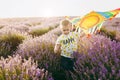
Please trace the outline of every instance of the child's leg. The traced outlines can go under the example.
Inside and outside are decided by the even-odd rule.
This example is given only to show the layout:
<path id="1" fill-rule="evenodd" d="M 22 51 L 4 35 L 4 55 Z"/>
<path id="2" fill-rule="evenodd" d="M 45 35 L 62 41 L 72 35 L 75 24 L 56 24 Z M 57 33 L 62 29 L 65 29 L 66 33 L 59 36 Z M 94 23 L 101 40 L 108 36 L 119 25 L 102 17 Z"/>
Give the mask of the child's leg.
<path id="1" fill-rule="evenodd" d="M 61 57 L 61 64 L 60 62 L 61 67 L 65 70 L 73 71 L 74 69 L 73 70 L 74 64 L 74 59 L 69 58 L 62 56 Z"/>
<path id="2" fill-rule="evenodd" d="M 74 60 L 73 59 L 62 56 L 61 57 L 61 64 L 60 64 L 65 73 L 66 80 L 72 80 L 72 77 L 70 72 L 73 72 L 74 71 L 73 66 L 74 68 Z"/>

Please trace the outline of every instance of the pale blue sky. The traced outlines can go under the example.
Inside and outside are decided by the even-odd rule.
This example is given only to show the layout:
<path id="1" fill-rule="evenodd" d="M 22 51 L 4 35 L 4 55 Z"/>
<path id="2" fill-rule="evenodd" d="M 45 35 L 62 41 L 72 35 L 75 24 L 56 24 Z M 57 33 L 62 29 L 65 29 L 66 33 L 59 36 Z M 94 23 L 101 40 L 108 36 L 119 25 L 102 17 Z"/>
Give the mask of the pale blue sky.
<path id="1" fill-rule="evenodd" d="M 120 8 L 120 0 L 0 0 L 0 18 L 18 17 L 36 17 L 53 16 L 82 16 L 93 10 L 98 11 L 107 11 L 112 10 L 118 8 Z"/>

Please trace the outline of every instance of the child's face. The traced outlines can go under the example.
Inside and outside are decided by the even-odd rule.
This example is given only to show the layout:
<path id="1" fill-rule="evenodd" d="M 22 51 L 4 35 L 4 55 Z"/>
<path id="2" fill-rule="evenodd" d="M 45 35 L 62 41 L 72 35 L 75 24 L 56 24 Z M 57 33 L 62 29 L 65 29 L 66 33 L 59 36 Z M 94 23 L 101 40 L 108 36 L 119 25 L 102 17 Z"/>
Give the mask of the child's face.
<path id="1" fill-rule="evenodd" d="M 70 25 L 66 25 L 68 26 L 62 26 L 62 30 L 61 28 L 63 34 L 67 35 L 67 33 L 68 35 L 70 31 L 72 26 Z"/>

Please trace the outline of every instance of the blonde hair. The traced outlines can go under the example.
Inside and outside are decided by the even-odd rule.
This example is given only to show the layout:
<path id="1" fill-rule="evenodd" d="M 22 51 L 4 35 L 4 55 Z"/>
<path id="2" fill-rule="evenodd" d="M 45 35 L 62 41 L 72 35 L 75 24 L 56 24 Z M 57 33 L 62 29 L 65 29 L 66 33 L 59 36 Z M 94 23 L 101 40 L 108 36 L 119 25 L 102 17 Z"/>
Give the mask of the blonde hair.
<path id="1" fill-rule="evenodd" d="M 71 22 L 69 20 L 65 19 L 66 20 L 62 20 L 60 23 L 61 26 L 66 26 L 70 24 Z"/>

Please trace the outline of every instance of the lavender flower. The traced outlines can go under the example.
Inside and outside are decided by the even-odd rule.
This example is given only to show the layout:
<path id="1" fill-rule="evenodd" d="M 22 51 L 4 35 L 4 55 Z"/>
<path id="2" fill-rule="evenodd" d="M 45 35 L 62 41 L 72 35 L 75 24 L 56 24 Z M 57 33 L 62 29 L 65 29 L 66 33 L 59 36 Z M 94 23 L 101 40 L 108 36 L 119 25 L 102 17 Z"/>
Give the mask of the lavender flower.
<path id="1" fill-rule="evenodd" d="M 0 72 L 0 80 L 3 80 L 1 79 L 6 80 L 4 79 L 8 80 L 12 80 L 11 79 L 15 80 L 19 79 L 20 80 L 25 80 L 23 79 L 28 80 L 32 79 L 35 80 L 33 79 L 39 80 L 43 80 L 43 76 L 45 80 L 47 80 L 47 79 L 49 75 L 47 71 L 43 71 L 43 69 L 41 69 L 37 68 L 37 63 L 33 62 L 35 61 L 30 58 L 28 60 L 20 58 L 22 57 L 18 55 L 13 55 L 13 57 L 9 56 L 9 58 L 3 59 L 5 58 L 0 59 L 0 63 L 4 65 L 5 66 L 0 65 L 1 69 L 0 67 L 1 74 Z"/>
<path id="2" fill-rule="evenodd" d="M 84 38 L 83 39 L 84 42 L 80 41 L 83 43 L 78 44 L 81 46 L 83 44 L 88 44 L 90 45 L 85 45 L 81 50 L 81 47 L 80 47 L 78 52 L 80 53 L 75 52 L 74 55 L 77 60 L 76 61 L 75 67 L 76 69 L 76 73 L 80 74 L 86 72 L 86 74 L 82 74 L 82 76 L 84 79 L 88 79 L 90 78 L 91 80 L 95 80 L 97 79 L 101 80 L 106 79 L 104 80 L 109 79 L 116 79 L 116 80 L 120 77 L 118 76 L 119 74 L 119 69 L 120 63 L 119 65 L 120 59 L 119 60 L 120 54 L 120 50 L 119 45 L 120 47 L 120 42 L 112 41 L 110 39 L 103 36 L 98 35 L 94 36 L 96 35 L 92 36 L 92 37 L 88 39 Z M 76 78 L 80 79 L 80 77 L 78 77 Z M 88 77 L 89 75 L 89 78 Z"/>

